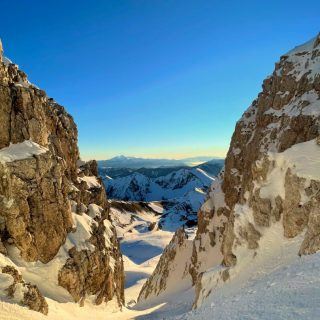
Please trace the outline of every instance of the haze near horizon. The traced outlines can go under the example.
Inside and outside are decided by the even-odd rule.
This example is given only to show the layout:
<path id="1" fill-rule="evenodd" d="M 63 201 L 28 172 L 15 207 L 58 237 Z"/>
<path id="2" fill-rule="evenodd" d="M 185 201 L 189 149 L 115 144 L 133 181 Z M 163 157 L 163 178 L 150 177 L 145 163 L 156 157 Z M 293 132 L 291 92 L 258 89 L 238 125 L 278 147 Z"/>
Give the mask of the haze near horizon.
<path id="1" fill-rule="evenodd" d="M 6 0 L 1 3 L 3 12 L 15 12 L 15 23 L 12 23 L 10 15 L 4 15 L 0 22 L 2 38 L 6 55 L 26 71 L 31 81 L 42 88 L 73 115 L 78 126 L 80 151 L 83 159 L 108 159 L 121 154 L 149 158 L 169 158 L 178 159 L 202 155 L 225 157 L 236 122 L 261 89 L 261 80 L 271 73 L 279 56 L 299 43 L 303 43 L 316 35 L 319 27 L 319 1 L 305 1 L 306 11 L 301 9 L 298 1 L 270 1 L 262 8 L 258 1 L 244 1 L 236 3 L 209 1 L 103 1 L 90 5 L 84 0 L 78 1 L 76 6 L 70 1 L 59 0 L 54 2 L 33 1 L 33 10 L 28 10 L 29 3 L 13 3 Z M 25 24 L 25 12 L 29 13 Z"/>

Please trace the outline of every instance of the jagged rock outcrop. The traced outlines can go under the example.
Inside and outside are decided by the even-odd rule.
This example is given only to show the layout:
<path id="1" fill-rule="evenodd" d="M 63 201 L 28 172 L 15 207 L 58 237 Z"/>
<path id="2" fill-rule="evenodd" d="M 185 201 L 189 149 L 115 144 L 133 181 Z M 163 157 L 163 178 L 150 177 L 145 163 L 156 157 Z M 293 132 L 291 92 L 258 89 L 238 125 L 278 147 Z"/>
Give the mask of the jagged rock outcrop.
<path id="1" fill-rule="evenodd" d="M 48 305 L 45 299 L 39 291 L 38 287 L 25 282 L 20 274 L 13 266 L 7 265 L 2 268 L 1 280 L 5 283 L 8 282 L 9 286 L 3 289 L 5 292 L 8 298 L 12 299 L 18 303 L 24 306 L 29 307 L 29 309 L 40 312 L 46 315 L 48 314 Z"/>
<path id="2" fill-rule="evenodd" d="M 105 191 L 101 179 L 97 177 L 97 166 L 95 162 L 84 164 L 79 161 L 79 152 L 77 144 L 77 128 L 71 116 L 52 99 L 48 98 L 44 92 L 29 82 L 25 73 L 3 56 L 2 44 L 0 44 L 0 205 L 0 252 L 10 257 L 14 248 L 18 248 L 22 261 L 29 262 L 47 264 L 58 258 L 60 262 L 64 261 L 54 281 L 68 291 L 75 301 L 83 301 L 87 295 L 96 295 L 96 304 L 116 298 L 120 306 L 124 302 L 123 289 L 124 278 L 122 257 L 114 228 L 110 221 L 108 204 Z M 39 309 L 33 301 L 39 290 L 30 285 L 30 289 L 26 299 L 30 308 Z M 41 292 L 41 282 L 38 286 Z"/>
<path id="3" fill-rule="evenodd" d="M 165 259 L 169 277 L 160 275 L 157 269 L 140 293 L 140 303 L 155 296 L 166 293 L 166 284 L 181 281 L 189 281 L 189 287 L 194 286 L 196 293 L 195 306 L 199 305 L 220 284 L 235 277 L 241 265 L 250 264 L 259 255 L 264 255 L 263 240 L 269 230 L 276 229 L 279 237 L 285 239 L 291 239 L 295 237 L 302 237 L 296 254 L 310 254 L 319 250 L 320 174 L 320 148 L 319 144 L 320 128 L 320 33 L 316 38 L 282 56 L 276 65 L 275 70 L 263 83 L 262 91 L 237 123 L 225 163 L 225 168 L 220 177 L 212 186 L 205 203 L 198 214 L 198 232 L 192 243 L 193 248 L 192 253 L 188 252 L 179 261 L 188 272 L 177 274 L 175 267 L 176 260 L 164 257 L 160 260 L 163 265 Z M 185 245 L 190 240 L 184 240 Z"/>
<path id="4" fill-rule="evenodd" d="M 78 251 L 76 246 L 69 250 L 70 256 L 63 267 L 59 272 L 58 279 L 60 285 L 69 291 L 76 302 L 82 300 L 87 294 L 92 295 L 96 295 L 96 303 L 99 304 L 103 301 L 109 301 L 115 296 L 121 304 L 124 300 L 124 274 L 123 263 L 114 226 L 110 223 L 109 209 L 109 205 L 106 199 L 104 187 L 101 178 L 97 178 L 97 165 L 95 161 L 91 161 L 79 167 L 79 177 L 75 185 L 77 189 L 73 194 L 73 201 L 74 211 L 80 214 L 88 214 L 94 220 L 91 225 L 92 233 L 88 241 L 93 247 L 84 250 Z"/>

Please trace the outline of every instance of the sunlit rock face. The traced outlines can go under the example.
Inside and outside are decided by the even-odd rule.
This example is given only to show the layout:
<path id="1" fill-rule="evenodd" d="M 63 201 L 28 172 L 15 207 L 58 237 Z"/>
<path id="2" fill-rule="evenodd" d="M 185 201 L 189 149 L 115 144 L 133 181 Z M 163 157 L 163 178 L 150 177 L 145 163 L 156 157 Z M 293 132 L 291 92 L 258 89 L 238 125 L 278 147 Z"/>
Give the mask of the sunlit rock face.
<path id="1" fill-rule="evenodd" d="M 319 143 L 320 129 L 320 35 L 285 54 L 276 65 L 273 73 L 263 82 L 262 90 L 237 123 L 231 142 L 225 163 L 225 167 L 218 180 L 212 185 L 205 202 L 198 214 L 198 231 L 194 240 L 183 239 L 178 231 L 171 243 L 171 249 L 165 251 L 155 272 L 140 292 L 140 303 L 148 302 L 170 293 L 177 292 L 181 289 L 177 284 L 180 280 L 186 286 L 195 288 L 195 306 L 199 306 L 209 294 L 225 282 L 237 277 L 247 265 L 254 263 L 256 257 L 264 255 L 274 247 L 292 239 L 300 239 L 296 254 L 310 254 L 320 249 L 320 147 Z M 266 240 L 272 234 L 268 245 Z M 183 267 L 176 268 L 178 262 Z M 166 272 L 162 272 L 164 264 Z"/>
<path id="2" fill-rule="evenodd" d="M 0 45 L 0 211 L 0 251 L 13 266 L 18 258 L 27 263 L 27 267 L 33 268 L 37 265 L 55 265 L 53 281 L 67 290 L 74 301 L 83 301 L 88 296 L 94 296 L 97 304 L 114 299 L 121 305 L 124 301 L 123 290 L 124 275 L 122 258 L 114 228 L 109 219 L 109 210 L 104 187 L 97 175 L 97 167 L 95 162 L 83 163 L 79 162 L 79 152 L 77 144 L 77 128 L 71 116 L 59 105 L 44 92 L 29 82 L 25 73 L 3 55 L 2 43 Z M 41 281 L 33 291 L 34 296 L 41 295 Z M 33 304 L 29 303 L 31 309 Z"/>

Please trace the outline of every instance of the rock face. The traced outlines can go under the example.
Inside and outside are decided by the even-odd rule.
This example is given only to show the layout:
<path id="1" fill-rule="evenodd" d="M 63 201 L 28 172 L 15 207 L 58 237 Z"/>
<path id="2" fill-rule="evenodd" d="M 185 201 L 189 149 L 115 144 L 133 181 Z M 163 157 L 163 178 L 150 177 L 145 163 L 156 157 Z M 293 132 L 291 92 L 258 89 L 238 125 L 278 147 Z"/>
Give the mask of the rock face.
<path id="1" fill-rule="evenodd" d="M 75 191 L 71 195 L 74 211 L 83 215 L 88 214 L 93 220 L 91 227 L 91 236 L 87 241 L 94 247 L 79 251 L 75 246 L 69 250 L 70 258 L 67 259 L 66 263 L 59 272 L 58 278 L 59 284 L 70 292 L 75 301 L 83 300 L 86 294 L 92 295 L 96 295 L 96 303 L 99 304 L 103 301 L 108 301 L 116 297 L 120 304 L 124 302 L 124 274 L 123 263 L 116 234 L 115 229 L 110 220 L 109 211 L 109 205 L 106 199 L 104 187 L 100 178 L 96 178 L 97 172 L 97 165 L 94 160 L 83 165 L 79 169 L 79 177 L 76 184 L 76 188 L 80 191 Z"/>
<path id="2" fill-rule="evenodd" d="M 114 228 L 109 219 L 109 210 L 104 187 L 97 175 L 97 166 L 94 161 L 79 167 L 79 153 L 77 143 L 77 128 L 72 118 L 62 107 L 46 96 L 45 92 L 32 85 L 27 79 L 26 74 L 2 55 L 3 49 L 0 43 L 0 201 L 0 253 L 10 256 L 10 251 L 14 247 L 19 250 L 21 259 L 27 262 L 41 262 L 46 264 L 54 260 L 64 247 L 68 253 L 57 277 L 56 281 L 69 292 L 75 301 L 83 300 L 88 295 L 96 295 L 96 304 L 116 298 L 119 304 L 123 304 L 123 284 L 124 280 L 122 258 Z M 88 234 L 86 240 L 87 247 L 74 239 L 84 227 L 81 221 L 86 221 Z M 37 309 L 32 301 L 38 290 L 31 286 L 27 298 L 30 308 Z"/>
<path id="3" fill-rule="evenodd" d="M 167 271 L 163 276 L 159 272 L 159 267 L 140 292 L 140 302 L 166 293 L 168 284 L 179 281 L 189 281 L 189 286 L 195 286 L 195 306 L 199 305 L 220 284 L 235 277 L 240 265 L 253 262 L 256 256 L 264 254 L 263 239 L 269 230 L 279 228 L 282 239 L 291 239 L 295 237 L 302 237 L 296 254 L 310 254 L 320 249 L 320 226 L 319 222 L 320 206 L 320 147 L 319 143 L 320 129 L 320 33 L 316 38 L 282 56 L 276 65 L 275 70 L 263 83 L 262 91 L 237 123 L 225 163 L 225 169 L 221 172 L 220 177 L 212 186 L 205 203 L 198 214 L 198 233 L 193 241 L 186 239 L 177 248 L 178 252 L 185 249 L 179 249 L 190 245 L 194 248 L 184 253 L 183 258 L 179 257 L 179 263 L 183 265 L 184 272 L 178 274 L 175 267 L 178 254 L 164 254 L 160 261 Z M 175 238 L 180 239 L 180 234 L 176 233 Z"/>

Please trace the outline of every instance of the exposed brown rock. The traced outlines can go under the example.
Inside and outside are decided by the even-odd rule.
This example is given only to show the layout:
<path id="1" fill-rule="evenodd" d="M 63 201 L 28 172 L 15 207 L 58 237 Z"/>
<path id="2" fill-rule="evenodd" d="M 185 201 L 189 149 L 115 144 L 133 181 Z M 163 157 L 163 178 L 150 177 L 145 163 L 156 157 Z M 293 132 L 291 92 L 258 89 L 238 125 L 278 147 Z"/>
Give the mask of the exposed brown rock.
<path id="1" fill-rule="evenodd" d="M 24 297 L 22 301 L 22 304 L 28 307 L 32 310 L 40 312 L 46 315 L 48 314 L 48 305 L 45 299 L 41 294 L 37 286 L 29 284 L 26 284 L 26 289 L 27 289 L 24 294 Z"/>
<path id="2" fill-rule="evenodd" d="M 23 295 L 23 300 L 19 302 L 25 306 L 26 306 L 31 310 L 37 311 L 42 313 L 46 315 L 48 314 L 48 305 L 45 299 L 40 292 L 36 286 L 29 283 L 25 283 L 21 275 L 14 267 L 8 265 L 2 268 L 2 273 L 9 274 L 13 279 L 13 283 L 7 289 L 8 297 L 13 298 L 17 289 L 17 285 L 19 284 L 22 286 L 24 294 Z"/>
<path id="3" fill-rule="evenodd" d="M 71 204 L 75 203 L 79 214 L 89 214 L 87 207 L 91 204 L 99 205 L 103 210 L 103 215 L 94 218 L 97 226 L 92 226 L 92 236 L 90 240 L 93 250 L 89 251 L 70 248 L 69 257 L 59 273 L 59 283 L 68 290 L 75 301 L 83 301 L 87 295 L 96 295 L 96 303 L 117 298 L 120 306 L 124 301 L 124 280 L 123 263 L 115 231 L 110 221 L 108 204 L 104 187 L 100 178 L 96 177 L 99 186 L 89 187 L 86 182 L 77 178 L 87 176 L 97 176 L 97 164 L 93 161 L 79 166 L 79 152 L 77 144 L 77 128 L 71 116 L 43 91 L 28 82 L 27 75 L 19 69 L 17 65 L 7 62 L 2 64 L 2 44 L 0 47 L 0 149 L 29 140 L 47 149 L 47 151 L 21 160 L 0 163 L 0 252 L 6 254 L 6 245 L 15 245 L 20 251 L 21 257 L 28 262 L 39 261 L 46 263 L 54 259 L 61 246 L 64 245 L 69 233 L 74 232 L 73 219 Z M 32 285 L 28 285 L 23 303 L 33 309 L 45 313 L 47 312 L 39 290 Z M 111 235 L 105 232 L 105 223 L 110 224 Z M 109 241 L 110 247 L 104 244 Z"/>

